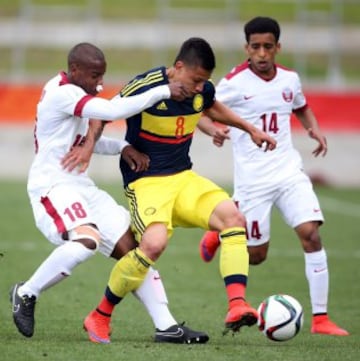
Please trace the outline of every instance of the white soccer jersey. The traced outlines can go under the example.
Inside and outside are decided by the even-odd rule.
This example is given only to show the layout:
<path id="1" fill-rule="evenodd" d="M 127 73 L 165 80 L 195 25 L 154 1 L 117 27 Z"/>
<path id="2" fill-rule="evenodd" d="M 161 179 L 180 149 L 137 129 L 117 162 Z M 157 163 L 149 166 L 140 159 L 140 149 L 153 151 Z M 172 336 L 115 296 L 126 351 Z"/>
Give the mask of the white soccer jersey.
<path id="1" fill-rule="evenodd" d="M 29 173 L 28 182 L 28 192 L 45 193 L 56 184 L 66 182 L 72 184 L 78 183 L 93 184 L 86 172 L 80 174 L 77 169 L 70 172 L 62 169 L 61 161 L 73 145 L 80 144 L 87 132 L 88 128 L 89 117 L 98 119 L 111 120 L 121 119 L 135 114 L 152 105 L 159 100 L 170 97 L 170 91 L 168 86 L 160 86 L 152 89 L 148 92 L 128 98 L 115 97 L 110 101 L 89 95 L 81 88 L 69 82 L 65 73 L 61 72 L 47 83 L 44 88 L 39 102 L 37 106 L 37 114 L 36 125 L 34 134 L 36 154 Z M 112 145 L 108 141 L 102 145 L 105 148 Z"/>
<path id="2" fill-rule="evenodd" d="M 78 144 L 82 141 L 87 132 L 88 126 L 88 118 L 81 118 L 82 110 L 87 101 L 93 98 L 86 93 L 83 89 L 73 84 L 67 83 L 67 76 L 63 73 L 61 73 L 50 80 L 45 86 L 42 93 L 41 98 L 37 106 L 37 113 L 36 126 L 34 131 L 35 149 L 35 157 L 31 166 L 28 179 L 28 188 L 29 192 L 34 191 L 44 193 L 51 189 L 53 185 L 65 182 L 76 183 L 82 182 L 84 183 L 93 184 L 86 172 L 80 174 L 76 168 L 71 173 L 62 169 L 61 162 L 62 158 L 67 154 L 73 145 Z"/>
<path id="3" fill-rule="evenodd" d="M 306 106 L 306 101 L 301 88 L 300 80 L 296 72 L 277 66 L 276 75 L 272 80 L 267 81 L 258 76 L 251 70 L 246 62 L 236 67 L 225 77 L 219 83 L 216 89 L 216 98 L 228 106 L 243 118 L 258 128 L 264 130 L 278 142 L 275 150 L 265 152 L 254 144 L 247 133 L 236 128 L 231 128 L 230 134 L 232 142 L 234 165 L 234 199 L 239 200 L 241 193 L 250 190 L 254 191 L 274 188 L 282 181 L 290 177 L 302 167 L 302 163 L 299 153 L 294 149 L 291 136 L 290 119 L 292 111 Z"/>
<path id="4" fill-rule="evenodd" d="M 118 239 L 127 231 L 130 225 L 130 217 L 128 211 L 123 207 L 118 205 L 110 195 L 96 187 L 93 181 L 88 177 L 87 172 L 81 173 L 76 169 L 71 172 L 62 168 L 61 161 L 73 145 L 80 144 L 86 135 L 90 118 L 109 120 L 122 119 L 143 110 L 160 100 L 170 97 L 170 90 L 168 86 L 160 86 L 142 94 L 127 98 L 115 97 L 110 101 L 87 94 L 82 88 L 69 83 L 65 73 L 61 73 L 46 83 L 37 107 L 37 117 L 34 135 L 35 145 L 35 157 L 31 166 L 28 179 L 28 191 L 36 224 L 39 229 L 49 241 L 59 246 L 67 240 L 62 239 L 66 232 L 84 224 L 95 224 L 100 232 L 101 242 L 98 250 L 109 257 Z M 124 142 L 103 136 L 97 141 L 94 151 L 103 154 L 118 154 L 122 148 Z"/>

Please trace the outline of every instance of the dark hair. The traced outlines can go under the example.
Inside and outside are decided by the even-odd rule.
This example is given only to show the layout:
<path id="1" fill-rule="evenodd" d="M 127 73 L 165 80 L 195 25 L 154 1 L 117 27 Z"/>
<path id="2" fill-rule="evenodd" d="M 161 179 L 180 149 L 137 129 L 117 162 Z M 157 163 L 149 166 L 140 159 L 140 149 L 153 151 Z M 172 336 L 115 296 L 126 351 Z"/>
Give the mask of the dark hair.
<path id="1" fill-rule="evenodd" d="M 254 18 L 245 24 L 244 29 L 246 41 L 249 42 L 250 35 L 254 34 L 265 33 L 272 33 L 274 36 L 277 43 L 280 37 L 280 27 L 277 21 L 269 17 L 260 17 L 260 16 Z"/>
<path id="2" fill-rule="evenodd" d="M 68 64 L 70 67 L 70 64 L 75 63 L 83 64 L 95 61 L 105 61 L 105 57 L 104 54 L 101 49 L 100 49 L 94 45 L 93 44 L 84 42 L 85 43 L 80 43 L 76 45 L 69 51 L 68 58 Z"/>
<path id="3" fill-rule="evenodd" d="M 208 71 L 213 71 L 216 65 L 215 56 L 213 51 L 211 47 L 207 41 L 201 38 L 193 37 L 185 41 L 182 45 L 180 49 L 178 54 L 175 59 L 175 63 L 180 60 L 184 62 L 187 66 L 199 66 L 204 69 Z"/>

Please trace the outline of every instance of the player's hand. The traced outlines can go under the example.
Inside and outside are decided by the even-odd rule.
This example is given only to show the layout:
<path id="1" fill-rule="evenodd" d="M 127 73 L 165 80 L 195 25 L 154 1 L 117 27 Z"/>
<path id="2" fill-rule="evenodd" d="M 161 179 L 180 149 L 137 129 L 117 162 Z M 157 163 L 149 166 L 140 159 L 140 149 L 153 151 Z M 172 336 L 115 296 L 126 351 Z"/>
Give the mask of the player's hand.
<path id="1" fill-rule="evenodd" d="M 255 130 L 255 131 L 251 133 L 251 137 L 253 141 L 258 147 L 262 147 L 263 143 L 265 143 L 265 147 L 264 151 L 272 150 L 276 148 L 277 143 L 275 139 L 274 139 L 265 132 L 258 129 Z"/>
<path id="2" fill-rule="evenodd" d="M 213 135 L 213 144 L 219 147 L 223 146 L 225 140 L 229 140 L 230 139 L 229 132 L 230 131 L 229 127 L 219 126 L 217 126 L 214 134 Z"/>
<path id="3" fill-rule="evenodd" d="M 61 162 L 62 168 L 70 172 L 77 167 L 79 172 L 81 173 L 86 171 L 89 165 L 92 154 L 92 147 L 85 146 L 79 145 L 72 148 L 64 157 Z"/>
<path id="4" fill-rule="evenodd" d="M 146 171 L 149 167 L 150 163 L 150 159 L 149 156 L 136 150 L 132 145 L 126 145 L 128 146 L 124 147 L 121 153 L 122 158 L 128 163 L 130 167 L 133 171 L 138 172 Z"/>
<path id="5" fill-rule="evenodd" d="M 185 98 L 192 96 L 191 95 L 186 89 L 182 83 L 178 81 L 170 81 L 168 87 L 169 85 L 171 95 L 171 99 L 178 101 L 182 101 L 186 99 Z"/>
<path id="6" fill-rule="evenodd" d="M 316 130 L 316 131 L 311 128 L 310 128 L 307 130 L 310 137 L 318 142 L 318 145 L 312 153 L 316 157 L 320 155 L 324 156 L 323 157 L 327 154 L 327 150 L 328 150 L 326 137 L 318 130 Z"/>

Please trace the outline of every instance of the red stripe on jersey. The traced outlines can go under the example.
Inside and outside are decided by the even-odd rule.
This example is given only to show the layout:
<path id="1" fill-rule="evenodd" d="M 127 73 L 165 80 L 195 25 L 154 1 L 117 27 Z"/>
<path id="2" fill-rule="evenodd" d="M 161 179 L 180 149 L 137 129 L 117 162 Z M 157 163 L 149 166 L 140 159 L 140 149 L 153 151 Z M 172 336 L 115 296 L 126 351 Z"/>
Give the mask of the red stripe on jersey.
<path id="1" fill-rule="evenodd" d="M 142 138 L 152 141 L 161 143 L 172 144 L 180 144 L 187 141 L 193 137 L 193 133 L 190 134 L 184 137 L 178 138 L 164 138 L 149 134 L 144 132 L 140 132 L 139 135 Z"/>
<path id="2" fill-rule="evenodd" d="M 94 98 L 94 96 L 90 95 L 85 95 L 84 97 L 80 99 L 76 105 L 74 112 L 74 115 L 77 116 L 81 117 L 82 113 L 82 111 L 85 105 L 90 99 Z"/>
<path id="3" fill-rule="evenodd" d="M 67 84 L 71 83 L 70 82 L 68 79 L 67 75 L 66 73 L 62 71 L 63 72 L 60 72 L 61 79 L 59 83 L 60 86 Z"/>
<path id="4" fill-rule="evenodd" d="M 45 208 L 45 209 L 47 213 L 53 220 L 56 226 L 59 233 L 62 233 L 66 231 L 65 225 L 63 221 L 58 213 L 54 207 L 52 203 L 48 197 L 41 197 L 41 202 Z"/>
<path id="5" fill-rule="evenodd" d="M 249 68 L 249 64 L 247 59 L 244 63 L 238 65 L 231 70 L 231 72 L 226 75 L 225 78 L 229 80 L 234 76 L 238 74 L 240 72 L 244 70 Z"/>

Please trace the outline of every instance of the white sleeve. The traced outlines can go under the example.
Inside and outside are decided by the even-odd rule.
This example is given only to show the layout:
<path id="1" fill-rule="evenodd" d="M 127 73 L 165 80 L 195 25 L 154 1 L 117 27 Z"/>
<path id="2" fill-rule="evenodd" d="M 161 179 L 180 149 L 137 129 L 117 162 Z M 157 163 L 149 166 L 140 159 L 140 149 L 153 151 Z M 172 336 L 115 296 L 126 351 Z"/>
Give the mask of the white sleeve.
<path id="1" fill-rule="evenodd" d="M 298 74 L 294 74 L 296 75 L 295 78 L 294 83 L 295 81 L 294 90 L 294 94 L 293 109 L 295 110 L 304 107 L 306 104 L 306 99 L 304 94 L 302 88 L 301 82 L 299 77 Z"/>
<path id="2" fill-rule="evenodd" d="M 115 155 L 120 154 L 123 149 L 129 144 L 127 141 L 123 140 L 119 140 L 117 139 L 104 136 L 101 136 L 95 145 L 94 150 L 93 152 L 98 154 L 107 155 Z"/>
<path id="3" fill-rule="evenodd" d="M 227 106 L 230 107 L 232 106 L 234 99 L 238 99 L 238 91 L 235 87 L 231 85 L 230 81 L 225 78 L 222 78 L 216 87 L 216 99 Z"/>
<path id="4" fill-rule="evenodd" d="M 170 89 L 168 85 L 163 85 L 151 89 L 147 92 L 129 97 L 120 97 L 120 95 L 115 96 L 112 100 L 108 100 L 96 97 L 89 100 L 84 106 L 82 113 L 82 117 L 106 120 L 116 120 L 126 118 L 136 114 L 151 106 L 161 100 L 171 98 Z"/>

